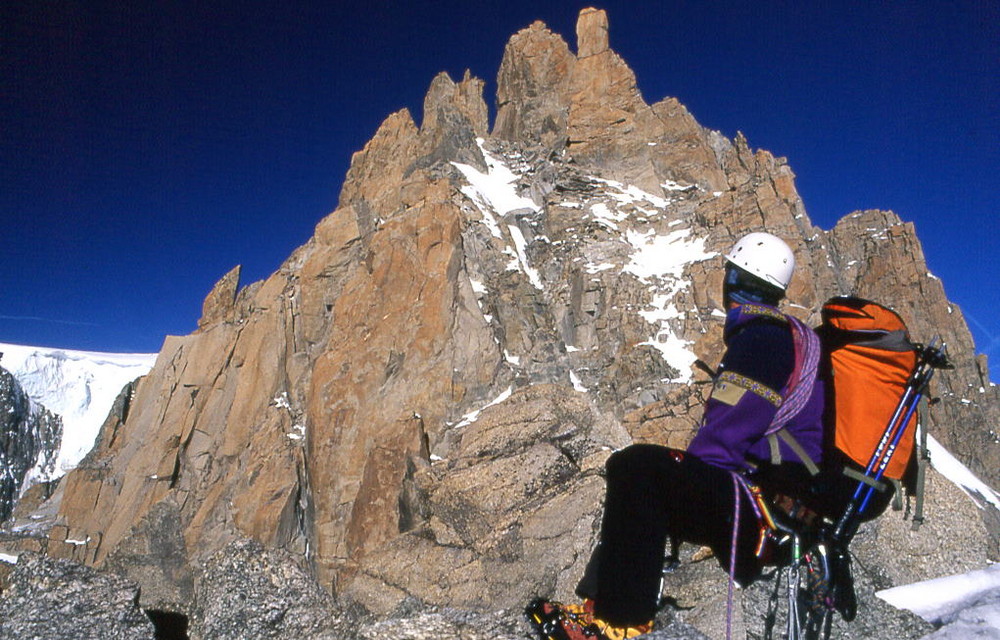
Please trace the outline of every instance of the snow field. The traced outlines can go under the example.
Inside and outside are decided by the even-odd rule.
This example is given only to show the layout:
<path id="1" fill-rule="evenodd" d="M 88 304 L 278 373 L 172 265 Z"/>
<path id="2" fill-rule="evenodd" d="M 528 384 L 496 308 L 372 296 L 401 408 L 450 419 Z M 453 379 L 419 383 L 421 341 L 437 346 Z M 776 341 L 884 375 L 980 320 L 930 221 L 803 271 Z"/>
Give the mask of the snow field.
<path id="1" fill-rule="evenodd" d="M 126 384 L 147 373 L 153 366 L 157 354 L 117 354 L 32 347 L 0 343 L 0 365 L 12 373 L 29 397 L 34 406 L 41 405 L 62 418 L 63 430 L 61 445 L 52 476 L 47 478 L 38 467 L 30 471 L 24 483 L 25 487 L 38 482 L 56 479 L 75 467 L 92 448 L 101 426 L 107 417 L 115 399 Z"/>

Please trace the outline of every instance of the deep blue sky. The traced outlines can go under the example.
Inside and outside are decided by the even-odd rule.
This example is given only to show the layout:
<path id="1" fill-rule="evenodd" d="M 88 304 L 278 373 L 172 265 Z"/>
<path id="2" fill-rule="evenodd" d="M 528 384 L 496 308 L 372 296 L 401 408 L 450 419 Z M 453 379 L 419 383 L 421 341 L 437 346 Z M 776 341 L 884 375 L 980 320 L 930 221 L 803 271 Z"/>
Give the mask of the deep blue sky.
<path id="1" fill-rule="evenodd" d="M 539 18 L 575 47 L 575 21 L 581 2 L 265 2 L 222 0 L 143 2 L 12 0 L 0 10 L 0 342 L 112 351 L 158 351 L 165 334 L 187 334 L 195 328 L 203 299 L 215 281 L 235 264 L 244 264 L 244 283 L 265 277 L 310 236 L 317 221 L 333 209 L 352 153 L 362 147 L 389 113 L 408 106 L 419 122 L 422 99 L 435 73 L 444 70 L 459 79 L 466 68 L 487 81 L 486 101 L 493 105 L 496 74 L 508 36 Z M 596 4 L 609 11 L 611 44 L 633 68 L 647 103 L 676 95 L 703 125 L 731 136 L 743 130 L 752 145 L 788 158 L 812 221 L 825 229 L 857 208 L 889 208 L 916 225 L 932 272 L 943 279 L 949 297 L 964 309 L 981 352 L 1000 356 L 1000 238 L 1000 133 L 1000 3 L 995 0 L 850 2 L 660 0 Z"/>

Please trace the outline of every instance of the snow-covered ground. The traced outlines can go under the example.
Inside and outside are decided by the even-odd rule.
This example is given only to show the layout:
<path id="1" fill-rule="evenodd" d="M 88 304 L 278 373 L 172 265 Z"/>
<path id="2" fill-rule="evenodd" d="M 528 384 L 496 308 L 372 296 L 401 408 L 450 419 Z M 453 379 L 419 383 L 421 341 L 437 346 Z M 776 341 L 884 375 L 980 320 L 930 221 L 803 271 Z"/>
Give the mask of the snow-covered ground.
<path id="1" fill-rule="evenodd" d="M 37 468 L 31 471 L 23 486 L 60 477 L 77 465 L 93 446 L 101 426 L 108 415 L 115 399 L 126 384 L 145 374 L 152 368 L 157 354 L 120 354 L 78 351 L 24 346 L 0 343 L 0 366 L 10 372 L 20 384 L 34 405 L 41 405 L 62 418 L 63 432 L 60 450 L 52 477 L 41 477 Z"/>
<path id="2" fill-rule="evenodd" d="M 981 570 L 914 583 L 880 591 L 876 595 L 895 607 L 909 610 L 931 623 L 945 626 L 930 636 L 936 640 L 948 638 L 1000 638 L 1000 565 L 992 565 Z M 1000 494 L 981 481 L 932 437 L 928 436 L 928 445 L 932 466 L 940 473 L 958 486 L 981 508 L 1000 508 Z"/>
<path id="3" fill-rule="evenodd" d="M 961 611 L 985 602 L 993 604 L 992 626 L 1000 632 L 1000 569 L 1000 565 L 993 565 L 984 569 L 925 581 L 884 590 L 877 593 L 879 597 L 895 607 L 909 610 L 931 623 L 947 623 L 956 619 Z"/>
<path id="4" fill-rule="evenodd" d="M 935 439 L 928 434 L 928 451 L 930 455 L 932 467 L 958 486 L 981 508 L 985 508 L 988 503 L 1000 511 L 1000 494 L 980 480 L 964 465 L 960 462 Z"/>

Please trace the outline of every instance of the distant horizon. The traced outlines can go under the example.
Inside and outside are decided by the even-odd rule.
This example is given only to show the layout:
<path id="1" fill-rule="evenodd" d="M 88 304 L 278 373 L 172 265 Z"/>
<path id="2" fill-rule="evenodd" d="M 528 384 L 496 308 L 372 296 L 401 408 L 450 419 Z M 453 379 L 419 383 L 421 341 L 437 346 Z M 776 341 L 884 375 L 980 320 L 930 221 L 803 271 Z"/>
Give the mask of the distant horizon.
<path id="1" fill-rule="evenodd" d="M 0 234 L 0 342 L 102 353 L 156 353 L 167 336 L 193 333 L 211 286 L 236 264 L 243 264 L 243 285 L 269 277 L 334 207 L 350 160 L 390 114 L 407 107 L 419 124 L 426 89 L 440 70 L 459 81 L 466 69 L 484 80 L 491 127 L 495 117 L 495 78 L 508 37 L 540 18 L 575 50 L 575 22 L 582 3 L 558 2 L 540 6 L 519 0 L 499 8 L 448 1 L 402 7 L 280 3 L 186 2 L 155 8 L 97 0 L 84 4 L 14 6 L 0 61 L 11 91 L 1 99 L 0 208 L 6 233 Z M 648 104 L 674 95 L 702 125 L 732 139 L 741 130 L 751 146 L 787 158 L 811 222 L 826 231 L 855 210 L 886 209 L 915 224 L 931 273 L 942 279 L 949 300 L 961 309 L 981 354 L 1000 354 L 1000 297 L 990 268 L 1000 254 L 1000 194 L 995 186 L 1000 167 L 1000 3 L 966 0 L 940 7 L 929 0 L 889 6 L 836 2 L 813 6 L 709 0 L 702 4 L 603 2 L 609 17 L 611 46 L 633 70 Z"/>
<path id="2" fill-rule="evenodd" d="M 14 348 L 19 350 L 26 349 L 51 352 L 64 352 L 62 353 L 84 356 L 111 356 L 122 359 L 127 359 L 131 357 L 142 359 L 151 356 L 155 356 L 159 354 L 159 350 L 146 352 L 128 352 L 84 350 L 58 346 L 44 345 L 30 345 L 5 342 L 0 342 L 0 367 L 4 367 L 4 361 L 3 357 L 10 348 Z"/>

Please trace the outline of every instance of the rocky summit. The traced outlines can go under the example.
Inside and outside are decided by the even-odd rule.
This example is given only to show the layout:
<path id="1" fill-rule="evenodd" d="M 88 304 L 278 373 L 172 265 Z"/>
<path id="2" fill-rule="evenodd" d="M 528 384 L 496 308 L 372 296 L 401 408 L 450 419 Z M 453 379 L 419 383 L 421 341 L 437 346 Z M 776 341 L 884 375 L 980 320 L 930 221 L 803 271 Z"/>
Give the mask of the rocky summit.
<path id="1" fill-rule="evenodd" d="M 9 536 L 4 546 L 74 561 L 137 586 L 139 606 L 165 620 L 184 619 L 185 637 L 516 638 L 526 634 L 519 610 L 535 594 L 569 599 L 597 534 L 603 491 L 602 466 L 610 451 L 639 440 L 683 447 L 696 429 L 709 385 L 694 360 L 717 364 L 722 351 L 721 255 L 741 234 L 764 229 L 785 238 L 799 263 L 786 310 L 815 325 L 824 299 L 852 292 L 898 309 L 919 342 L 941 335 L 957 367 L 935 379 L 929 424 L 932 435 L 993 487 L 1000 483 L 1000 400 L 961 314 L 927 268 L 914 227 L 890 211 L 854 211 L 828 231 L 811 224 L 787 160 L 703 127 L 675 97 L 647 104 L 629 67 L 612 49 L 607 14 L 586 8 L 578 17 L 576 51 L 539 21 L 511 37 L 498 72 L 495 122 L 491 128 L 481 79 L 440 75 L 431 80 L 419 125 L 406 109 L 388 116 L 365 147 L 353 156 L 336 209 L 317 224 L 314 236 L 265 281 L 240 286 L 238 266 L 209 293 L 195 334 L 167 338 L 156 364 L 109 417 L 93 450 L 51 495 L 59 511 L 44 536 Z M 897 512 L 862 530 L 855 544 L 861 593 L 976 567 L 998 557 L 996 508 L 979 506 L 933 472 L 928 479 L 928 524 L 914 532 Z M 665 613 L 657 638 L 721 637 L 726 626 L 726 575 L 688 550 L 666 589 L 685 609 Z M 836 624 L 833 637 L 905 638 L 930 632 L 921 620 L 866 598 L 854 625 Z M 770 582 L 738 593 L 734 626 L 748 637 L 767 637 Z M 31 582 L 17 570 L 12 585 Z"/>

